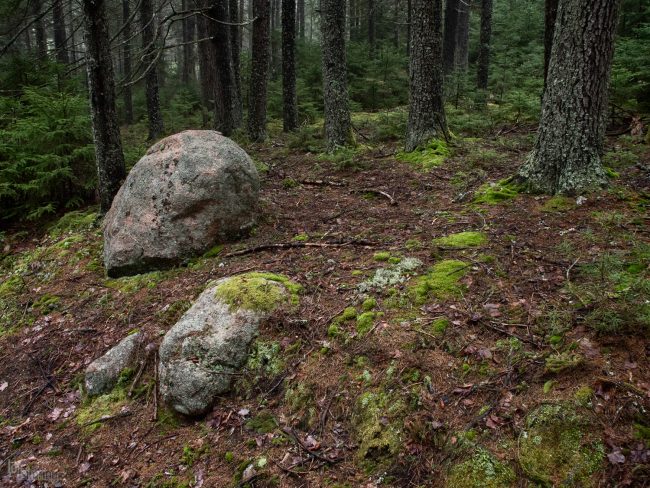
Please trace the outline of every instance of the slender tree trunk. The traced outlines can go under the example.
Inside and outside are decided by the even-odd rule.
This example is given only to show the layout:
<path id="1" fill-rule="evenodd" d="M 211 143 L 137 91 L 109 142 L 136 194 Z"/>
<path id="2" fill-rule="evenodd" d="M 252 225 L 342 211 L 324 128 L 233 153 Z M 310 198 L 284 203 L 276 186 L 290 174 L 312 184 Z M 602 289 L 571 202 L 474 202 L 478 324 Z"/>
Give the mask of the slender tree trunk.
<path id="1" fill-rule="evenodd" d="M 100 210 L 103 214 L 108 211 L 126 173 L 115 102 L 115 92 L 113 68 L 110 50 L 110 42 L 104 0 L 82 0 L 84 19 L 86 56 L 92 125 L 97 167 Z"/>
<path id="2" fill-rule="evenodd" d="M 196 78 L 196 62 L 195 45 L 192 43 L 195 41 L 196 31 L 196 17 L 193 15 L 185 17 L 182 21 L 182 31 L 183 53 L 181 75 L 182 84 L 188 85 L 195 82 Z M 182 5 L 182 10 L 188 10 L 194 5 L 186 0 L 183 0 Z"/>
<path id="3" fill-rule="evenodd" d="M 143 62 L 145 67 L 148 71 L 145 77 L 145 89 L 149 131 L 148 140 L 156 140 L 164 131 L 163 119 L 160 106 L 158 73 L 156 56 L 157 56 L 154 33 L 157 28 L 156 21 L 153 11 L 153 5 L 152 0 L 140 0 L 140 17 L 142 34 L 143 54 Z"/>
<path id="4" fill-rule="evenodd" d="M 479 90 L 486 91 L 488 87 L 491 46 L 492 24 L 492 20 L 493 0 L 481 0 L 481 25 L 478 64 L 477 83 Z"/>
<path id="5" fill-rule="evenodd" d="M 131 41 L 132 33 L 130 17 L 131 17 L 130 4 L 130 0 L 122 0 L 122 20 L 124 27 L 122 34 L 123 44 L 122 43 L 123 54 L 122 65 L 124 78 L 127 82 L 123 88 L 122 93 L 124 105 L 124 114 L 126 124 L 132 124 L 134 119 L 133 113 L 132 90 L 132 85 L 129 84 L 132 76 L 131 51 Z"/>
<path id="6" fill-rule="evenodd" d="M 546 83 L 552 48 L 558 5 L 558 0 L 545 0 L 545 22 L 544 45 L 544 79 Z"/>
<path id="7" fill-rule="evenodd" d="M 256 19 L 253 24 L 252 66 L 251 70 L 249 118 L 248 123 L 248 133 L 251 141 L 263 142 L 266 138 L 267 98 L 267 84 L 269 76 L 270 48 L 270 29 L 271 5 L 270 0 L 253 0 L 254 15 Z"/>
<path id="8" fill-rule="evenodd" d="M 410 57 L 411 48 L 412 28 L 411 26 L 412 22 L 412 0 L 407 0 L 407 38 L 406 51 L 407 57 Z"/>
<path id="9" fill-rule="evenodd" d="M 298 126 L 298 114 L 297 105 L 295 51 L 296 47 L 296 5 L 295 0 L 283 0 L 282 5 L 282 50 L 283 84 L 283 123 L 284 131 L 288 132 L 296 130 Z"/>
<path id="10" fill-rule="evenodd" d="M 228 24 L 230 18 L 228 6 L 228 0 L 214 0 L 208 14 L 211 18 L 217 20 L 210 23 L 215 60 L 216 77 L 215 120 L 215 129 L 227 136 L 231 135 L 236 125 L 236 120 L 234 109 L 236 105 L 235 96 L 236 89 L 232 62 L 231 39 L 231 30 Z"/>
<path id="11" fill-rule="evenodd" d="M 54 0 L 52 9 L 53 21 L 54 41 L 56 53 L 56 61 L 63 64 L 68 64 L 69 60 L 67 42 L 67 38 L 65 21 L 65 17 L 62 0 Z"/>
<path id="12" fill-rule="evenodd" d="M 393 37 L 394 46 L 397 50 L 399 48 L 400 40 L 400 28 L 401 28 L 399 20 L 400 18 L 401 4 L 401 0 L 394 0 L 394 10 L 393 14 L 394 30 L 394 39 Z"/>
<path id="13" fill-rule="evenodd" d="M 410 103 L 405 150 L 409 152 L 437 137 L 447 137 L 448 133 L 444 108 L 443 89 L 442 34 L 442 0 L 413 0 L 412 25 L 411 29 L 412 33 L 410 65 Z"/>
<path id="14" fill-rule="evenodd" d="M 345 0 L 321 0 L 321 28 L 322 34 L 324 98 L 325 131 L 328 151 L 332 151 L 352 141 L 351 124 L 348 93 L 345 38 Z"/>
<path id="15" fill-rule="evenodd" d="M 455 62 L 455 53 L 458 23 L 458 18 L 459 0 L 447 0 L 445 10 L 444 28 L 443 49 L 443 64 L 445 74 L 449 74 L 453 71 Z"/>
<path id="16" fill-rule="evenodd" d="M 370 57 L 374 59 L 376 52 L 376 4 L 375 0 L 368 0 L 367 4 L 368 10 L 367 15 L 368 37 L 368 43 L 370 51 Z"/>
<path id="17" fill-rule="evenodd" d="M 564 0 L 559 3 L 553 45 L 549 64 L 547 86 L 543 99 L 542 114 L 535 147 L 515 179 L 526 185 L 530 190 L 553 194 L 559 193 L 573 195 L 598 188 L 606 184 L 607 179 L 601 164 L 604 142 L 606 119 L 608 88 L 614 49 L 614 41 L 620 2 L 616 0 Z"/>
<path id="18" fill-rule="evenodd" d="M 471 0 L 459 0 L 458 23 L 456 46 L 456 63 L 457 69 L 464 72 L 467 71 L 469 64 L 468 58 L 469 48 L 469 25 L 471 9 Z"/>
<path id="19" fill-rule="evenodd" d="M 77 45 L 75 37 L 75 29 L 74 22 L 75 18 L 74 13 L 74 3 L 69 1 L 68 6 L 69 36 L 69 43 L 68 48 L 69 62 L 74 64 L 77 58 L 76 53 Z"/>
<path id="20" fill-rule="evenodd" d="M 36 19 L 34 26 L 35 32 L 36 44 L 38 56 L 41 61 L 47 57 L 47 46 L 45 29 L 41 15 L 41 8 L 42 4 L 41 0 L 34 0 L 33 7 L 33 14 Z"/>
<path id="21" fill-rule="evenodd" d="M 297 5 L 297 11 L 298 31 L 300 39 L 303 40 L 305 39 L 305 0 L 298 0 Z"/>
<path id="22" fill-rule="evenodd" d="M 203 41 L 198 44 L 198 51 L 200 78 L 200 83 L 202 103 L 204 108 L 203 113 L 203 126 L 208 127 L 208 114 L 216 112 L 214 101 L 216 97 L 216 76 L 217 74 L 215 69 L 216 61 L 215 44 L 211 40 Z M 213 22 L 205 16 L 197 16 L 197 36 L 201 39 L 205 39 L 209 37 L 212 29 L 210 25 Z M 206 0 L 201 3 L 202 8 L 209 6 Z"/>
<path id="23" fill-rule="evenodd" d="M 243 113 L 241 89 L 241 54 L 240 35 L 241 27 L 238 25 L 241 20 L 239 15 L 238 0 L 230 0 L 229 10 L 231 26 L 230 27 L 230 38 L 232 71 L 234 85 L 233 88 L 233 116 L 235 127 L 241 127 L 243 120 Z"/>

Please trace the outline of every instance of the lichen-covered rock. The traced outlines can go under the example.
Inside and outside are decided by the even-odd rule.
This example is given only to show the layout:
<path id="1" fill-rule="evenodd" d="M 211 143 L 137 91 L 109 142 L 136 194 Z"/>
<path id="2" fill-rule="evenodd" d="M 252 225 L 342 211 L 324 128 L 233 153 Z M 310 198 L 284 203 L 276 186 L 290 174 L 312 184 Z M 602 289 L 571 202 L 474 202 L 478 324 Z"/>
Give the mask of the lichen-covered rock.
<path id="1" fill-rule="evenodd" d="M 195 416 L 205 413 L 214 403 L 218 395 L 227 392 L 230 388 L 233 375 L 245 365 L 249 357 L 250 344 L 257 335 L 260 322 L 281 306 L 292 306 L 297 303 L 299 286 L 293 283 L 286 277 L 269 273 L 249 273 L 220 280 L 210 286 L 202 293 L 194 304 L 166 334 L 160 347 L 159 358 L 160 391 L 164 400 L 176 411 L 185 415 Z"/>
<path id="2" fill-rule="evenodd" d="M 593 476 L 602 466 L 604 458 L 604 447 L 588 418 L 578 412 L 574 407 L 567 404 L 547 404 L 540 407 L 528 415 L 525 428 L 520 435 L 519 446 L 519 461 L 524 472 L 533 480 L 545 486 L 586 487 L 595 486 Z"/>
<path id="3" fill-rule="evenodd" d="M 200 131 L 192 130 L 171 136 L 153 145 L 130 172 L 105 218 L 104 245 L 104 263 L 109 276 L 116 277 L 172 267 L 209 250 L 219 243 L 234 239 L 253 225 L 259 190 L 259 177 L 253 161 L 236 143 L 214 131 Z"/>
<path id="4" fill-rule="evenodd" d="M 126 337 L 118 344 L 101 357 L 92 362 L 87 368 L 85 372 L 85 388 L 88 395 L 94 396 L 109 392 L 117 383 L 121 373 L 126 369 L 133 366 L 137 358 L 138 352 L 142 343 L 142 337 L 141 333 L 137 332 Z"/>

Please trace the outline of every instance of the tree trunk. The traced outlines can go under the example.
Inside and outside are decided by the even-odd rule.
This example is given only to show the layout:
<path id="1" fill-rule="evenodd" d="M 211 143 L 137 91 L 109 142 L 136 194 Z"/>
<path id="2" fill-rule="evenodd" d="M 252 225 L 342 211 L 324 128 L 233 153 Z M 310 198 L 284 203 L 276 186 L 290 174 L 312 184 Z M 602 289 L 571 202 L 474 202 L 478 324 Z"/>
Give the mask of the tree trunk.
<path id="1" fill-rule="evenodd" d="M 486 91 L 488 87 L 489 75 L 490 56 L 491 48 L 492 20 L 493 0 L 481 0 L 481 22 L 479 48 L 477 79 L 477 85 L 480 90 Z"/>
<path id="2" fill-rule="evenodd" d="M 305 39 L 305 0 L 298 0 L 297 5 L 297 13 L 298 31 L 300 39 L 303 40 Z"/>
<path id="3" fill-rule="evenodd" d="M 193 15 L 187 16 L 182 20 L 182 33 L 183 51 L 181 78 L 183 84 L 188 85 L 195 82 L 196 78 L 196 64 L 195 45 L 192 43 L 195 41 L 196 31 L 196 16 Z M 182 10 L 187 10 L 193 6 L 193 4 L 184 0 L 182 1 Z"/>
<path id="4" fill-rule="evenodd" d="M 84 17 L 86 56 L 92 125 L 97 167 L 100 210 L 103 214 L 108 211 L 126 173 L 115 102 L 115 92 L 113 68 L 110 50 L 110 41 L 106 17 L 104 0 L 82 0 Z"/>
<path id="5" fill-rule="evenodd" d="M 75 33 L 74 18 L 75 20 L 74 12 L 74 8 L 75 4 L 73 2 L 69 2 L 68 5 L 69 36 L 68 50 L 69 62 L 73 64 L 76 63 L 77 58 L 76 53 L 77 45 L 75 37 Z"/>
<path id="6" fill-rule="evenodd" d="M 231 30 L 228 24 L 230 18 L 228 0 L 214 0 L 207 16 L 217 20 L 210 23 L 215 60 L 216 78 L 215 109 L 215 129 L 227 136 L 231 135 L 236 126 L 236 118 L 235 114 L 236 100 L 235 94 L 236 90 L 232 61 L 231 40 Z"/>
<path id="7" fill-rule="evenodd" d="M 283 84 L 283 127 L 285 132 L 295 131 L 298 126 L 298 119 L 296 85 L 295 45 L 296 41 L 296 4 L 295 0 L 283 0 L 282 5 L 282 62 Z"/>
<path id="8" fill-rule="evenodd" d="M 345 0 L 321 0 L 321 20 L 323 65 L 325 132 L 328 152 L 352 142 L 351 123 L 348 92 L 345 38 Z"/>
<path id="9" fill-rule="evenodd" d="M 413 7 L 411 29 L 412 35 L 410 65 L 410 104 L 405 149 L 408 153 L 436 137 L 447 137 L 448 133 L 444 108 L 443 93 L 442 28 L 442 0 L 413 0 Z"/>
<path id="10" fill-rule="evenodd" d="M 215 113 L 214 101 L 216 96 L 216 72 L 215 68 L 216 62 L 215 46 L 211 39 L 198 43 L 198 51 L 200 78 L 200 83 L 202 103 L 204 108 L 203 113 L 203 126 L 207 128 L 209 113 Z M 199 39 L 207 39 L 210 35 L 212 21 L 205 16 L 201 15 L 197 17 L 197 35 Z M 206 0 L 199 5 L 205 8 L 209 6 Z"/>
<path id="11" fill-rule="evenodd" d="M 54 42 L 56 53 L 56 61 L 63 64 L 68 64 L 69 60 L 67 44 L 67 38 L 65 21 L 65 17 L 62 0 L 54 0 L 52 10 L 53 20 Z"/>
<path id="12" fill-rule="evenodd" d="M 447 0 L 445 11 L 443 47 L 443 61 L 444 73 L 448 74 L 453 71 L 455 63 L 455 53 L 458 23 L 458 18 L 459 0 Z"/>
<path id="13" fill-rule="evenodd" d="M 400 39 L 400 30 L 401 28 L 399 20 L 400 20 L 401 4 L 401 0 L 394 0 L 394 19 L 393 17 L 394 25 L 394 37 L 393 41 L 395 49 L 399 49 Z"/>
<path id="14" fill-rule="evenodd" d="M 607 180 L 601 164 L 604 143 L 608 88 L 614 49 L 614 41 L 620 2 L 613 0 L 563 0 L 558 7 L 554 39 L 548 71 L 547 87 L 543 97 L 542 114 L 535 147 L 518 173 L 516 180 L 531 190 L 545 193 L 574 195 L 603 186 Z"/>
<path id="15" fill-rule="evenodd" d="M 456 45 L 456 66 L 459 71 L 467 71 L 469 64 L 468 58 L 469 46 L 469 26 L 471 7 L 471 0 L 459 0 L 458 23 Z"/>
<path id="16" fill-rule="evenodd" d="M 230 0 L 229 11 L 231 25 L 230 28 L 230 38 L 232 73 L 234 85 L 233 100 L 232 98 L 233 108 L 233 116 L 235 127 L 241 127 L 243 120 L 243 113 L 241 89 L 241 55 L 240 34 L 241 28 L 239 24 L 241 20 L 239 15 L 238 0 Z"/>
<path id="17" fill-rule="evenodd" d="M 36 19 L 34 26 L 35 32 L 36 44 L 39 60 L 43 61 L 47 56 L 47 44 L 45 28 L 43 22 L 41 14 L 41 8 L 42 4 L 41 0 L 35 0 L 33 4 L 33 14 Z"/>
<path id="18" fill-rule="evenodd" d="M 376 46 L 376 5 L 375 0 L 368 0 L 367 4 L 368 8 L 367 16 L 368 36 L 368 43 L 370 51 L 369 53 L 371 58 L 375 58 Z"/>
<path id="19" fill-rule="evenodd" d="M 248 131 L 249 136 L 252 141 L 261 142 L 266 139 L 267 95 L 267 85 L 269 74 L 270 50 L 270 27 L 271 5 L 270 0 L 253 0 L 254 15 L 253 32 L 252 61 L 250 87 Z"/>
<path id="20" fill-rule="evenodd" d="M 153 5 L 152 0 L 140 0 L 140 17 L 142 34 L 143 54 L 142 59 L 147 73 L 145 77 L 145 91 L 149 131 L 148 140 L 155 140 L 163 133 L 164 129 L 163 119 L 160 106 L 158 72 L 157 67 L 158 63 L 154 33 L 157 28 L 157 23 L 153 11 Z"/>
<path id="21" fill-rule="evenodd" d="M 544 45 L 544 79 L 546 85 L 546 81 L 553 43 L 554 32 L 558 6 L 558 0 L 545 0 L 545 22 Z"/>
<path id="22" fill-rule="evenodd" d="M 412 15 L 412 0 L 407 0 L 407 36 L 406 53 L 407 57 L 410 57 L 411 47 L 412 27 L 411 29 Z"/>
<path id="23" fill-rule="evenodd" d="M 132 85 L 129 84 L 132 76 L 131 51 L 131 36 L 132 38 L 130 15 L 131 17 L 130 6 L 130 0 L 122 0 L 122 20 L 124 27 L 122 34 L 123 44 L 123 60 L 122 58 L 123 78 L 127 81 L 122 92 L 124 107 L 124 115 L 126 124 L 132 124 L 134 119 L 133 113 L 132 90 Z"/>

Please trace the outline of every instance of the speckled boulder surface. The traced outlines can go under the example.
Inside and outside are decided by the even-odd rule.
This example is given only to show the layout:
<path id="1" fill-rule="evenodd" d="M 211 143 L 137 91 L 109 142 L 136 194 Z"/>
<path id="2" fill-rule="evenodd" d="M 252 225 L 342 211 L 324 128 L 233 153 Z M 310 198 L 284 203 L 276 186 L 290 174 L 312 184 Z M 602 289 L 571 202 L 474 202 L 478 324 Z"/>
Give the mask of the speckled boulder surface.
<path id="1" fill-rule="evenodd" d="M 117 277 L 168 268 L 182 263 L 188 259 L 202 254 L 219 243 L 235 239 L 253 225 L 259 192 L 259 177 L 253 161 L 236 143 L 214 131 L 193 131 L 179 133 L 164 139 L 150 148 L 142 159 L 134 166 L 114 200 L 112 206 L 105 219 L 104 242 L 104 261 L 108 276 Z"/>
<path id="2" fill-rule="evenodd" d="M 128 336 L 102 356 L 91 363 L 87 368 L 85 372 L 85 384 L 86 392 L 91 396 L 103 394 L 108 392 L 116 385 L 123 370 L 134 365 L 139 350 L 142 343 L 142 335 L 138 332 Z"/>
<path id="3" fill-rule="evenodd" d="M 220 280 L 210 285 L 199 297 L 193 305 L 166 334 L 159 349 L 159 385 L 162 398 L 174 410 L 185 415 L 196 416 L 207 412 L 221 394 L 226 393 L 230 388 L 234 373 L 238 372 L 247 362 L 251 343 L 257 335 L 260 322 L 271 314 L 277 307 L 291 302 L 293 284 L 284 281 L 284 277 L 257 273 L 250 273 Z"/>

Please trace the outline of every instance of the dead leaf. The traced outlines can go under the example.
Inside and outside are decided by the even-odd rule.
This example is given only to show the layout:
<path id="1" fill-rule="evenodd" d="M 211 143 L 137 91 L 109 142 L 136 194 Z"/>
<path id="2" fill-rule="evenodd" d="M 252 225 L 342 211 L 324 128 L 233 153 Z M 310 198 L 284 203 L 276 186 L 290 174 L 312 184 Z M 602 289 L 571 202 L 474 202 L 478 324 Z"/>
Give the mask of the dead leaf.
<path id="1" fill-rule="evenodd" d="M 5 381 L 1 384 L 0 385 L 0 391 L 4 391 L 8 386 L 8 382 L 6 381 Z"/>

